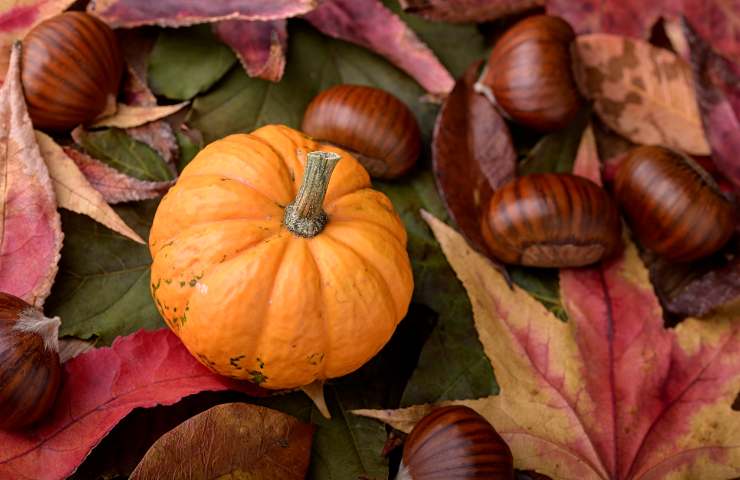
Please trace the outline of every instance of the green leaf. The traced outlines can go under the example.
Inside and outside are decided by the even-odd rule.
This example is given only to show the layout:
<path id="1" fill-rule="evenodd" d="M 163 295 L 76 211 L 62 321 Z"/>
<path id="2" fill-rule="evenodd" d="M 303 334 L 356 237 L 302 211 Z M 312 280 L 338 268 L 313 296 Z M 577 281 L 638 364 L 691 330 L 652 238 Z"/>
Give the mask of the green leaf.
<path id="1" fill-rule="evenodd" d="M 512 281 L 520 287 L 526 290 L 549 310 L 562 320 L 567 322 L 567 313 L 564 308 L 560 295 L 559 278 L 559 269 L 550 269 L 519 266 L 509 266 L 507 269 Z"/>
<path id="2" fill-rule="evenodd" d="M 589 109 L 584 109 L 569 126 L 559 131 L 543 136 L 518 166 L 518 175 L 525 175 L 535 173 L 547 173 L 551 172 L 564 173 L 571 173 L 583 131 L 588 123 Z"/>
<path id="3" fill-rule="evenodd" d="M 176 131 L 175 134 L 176 139 L 180 152 L 177 168 L 179 173 L 183 170 L 197 154 L 202 149 L 203 145 L 184 133 L 180 131 Z"/>
<path id="4" fill-rule="evenodd" d="M 101 130 L 91 131 L 80 130 L 76 137 L 77 142 L 89 153 L 94 157 L 113 167 L 123 173 L 141 180 L 154 181 L 165 181 L 174 179 L 174 175 L 156 151 L 146 144 L 129 137 L 124 130 L 113 128 Z"/>
<path id="5" fill-rule="evenodd" d="M 141 328 L 150 329 L 160 328 L 164 326 L 152 300 L 149 289 L 149 269 L 151 260 L 147 246 L 136 243 L 114 232 L 85 216 L 62 210 L 61 214 L 65 236 L 59 270 L 52 292 L 46 304 L 46 314 L 61 316 L 62 322 L 60 334 L 86 338 L 97 337 L 100 345 L 109 345 L 117 336 L 132 333 Z M 148 238 L 148 233 L 158 201 L 146 201 L 119 206 L 115 209 L 125 222 L 144 238 Z"/>
<path id="6" fill-rule="evenodd" d="M 161 30 L 150 56 L 148 71 L 148 80 L 151 88 L 155 93 L 177 100 L 187 100 L 208 89 L 220 79 L 236 62 L 236 57 L 228 46 L 216 40 L 211 31 L 210 25 L 200 25 L 196 27 Z"/>

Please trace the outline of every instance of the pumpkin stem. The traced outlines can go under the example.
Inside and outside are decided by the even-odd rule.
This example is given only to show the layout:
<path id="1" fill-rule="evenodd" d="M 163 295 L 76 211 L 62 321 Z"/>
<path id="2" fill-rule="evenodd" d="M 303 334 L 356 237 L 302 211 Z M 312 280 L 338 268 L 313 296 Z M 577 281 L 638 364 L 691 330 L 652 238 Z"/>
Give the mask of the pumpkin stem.
<path id="1" fill-rule="evenodd" d="M 293 202 L 286 207 L 283 223 L 288 230 L 299 236 L 309 238 L 316 236 L 322 231 L 328 221 L 328 217 L 322 207 L 330 179 L 335 166 L 341 158 L 337 153 L 323 151 L 308 152 L 307 161 L 301 186 Z"/>

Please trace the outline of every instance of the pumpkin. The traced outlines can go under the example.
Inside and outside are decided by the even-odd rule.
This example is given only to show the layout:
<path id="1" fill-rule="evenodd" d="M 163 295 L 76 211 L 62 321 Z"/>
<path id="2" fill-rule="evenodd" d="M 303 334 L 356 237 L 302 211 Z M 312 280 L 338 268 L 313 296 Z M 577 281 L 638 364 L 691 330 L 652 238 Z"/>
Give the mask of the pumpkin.
<path id="1" fill-rule="evenodd" d="M 302 133 L 281 125 L 268 125 L 248 134 L 235 134 L 209 144 L 186 167 L 175 185 L 161 201 L 153 222 L 149 242 L 152 258 L 151 291 L 161 315 L 194 356 L 216 373 L 239 379 L 246 379 L 269 389 L 295 388 L 351 373 L 365 363 L 384 346 L 407 311 L 414 285 L 406 246 L 407 234 L 388 197 L 371 188 L 369 175 L 353 156 L 338 148 L 317 143 Z"/>

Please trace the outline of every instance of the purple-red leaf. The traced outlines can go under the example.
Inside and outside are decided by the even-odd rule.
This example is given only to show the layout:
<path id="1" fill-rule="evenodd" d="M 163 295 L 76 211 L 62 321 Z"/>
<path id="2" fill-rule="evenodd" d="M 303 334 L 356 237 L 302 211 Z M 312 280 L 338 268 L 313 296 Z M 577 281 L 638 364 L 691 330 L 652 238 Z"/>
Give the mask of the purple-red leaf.
<path id="1" fill-rule="evenodd" d="M 704 38 L 709 42 L 717 52 L 736 62 L 740 61 L 740 10 L 740 0 L 682 0 L 680 12 L 699 33 Z M 669 9 L 672 4 L 670 0 L 665 0 Z"/>
<path id="2" fill-rule="evenodd" d="M 566 20 L 578 34 L 595 33 L 611 33 L 645 39 L 649 37 L 651 29 L 660 16 L 663 9 L 663 1 L 623 0 L 547 0 L 547 14 L 559 16 Z"/>
<path id="3" fill-rule="evenodd" d="M 13 48 L 7 78 L 0 90 L 0 291 L 10 293 L 38 306 L 42 305 L 49 293 L 58 268 L 63 235 L 52 183 L 48 171 L 37 144 L 35 135 L 25 103 L 20 77 L 20 63 L 21 47 L 18 42 Z"/>
<path id="4" fill-rule="evenodd" d="M 111 204 L 121 202 L 142 200 L 159 197 L 167 191 L 174 181 L 149 181 L 141 180 L 131 177 L 100 161 L 72 147 L 64 147 L 65 153 L 73 160 L 92 186 L 101 193 L 106 202 Z"/>
<path id="5" fill-rule="evenodd" d="M 153 149 L 173 168 L 177 161 L 179 156 L 179 149 L 175 135 L 172 126 L 164 120 L 159 120 L 139 126 L 126 129 L 126 133 L 132 138 L 148 145 Z"/>
<path id="6" fill-rule="evenodd" d="M 117 338 L 112 347 L 92 350 L 70 360 L 64 366 L 61 390 L 51 414 L 42 423 L 30 430 L 16 433 L 0 432 L 0 478 L 19 480 L 42 480 L 61 479 L 71 475 L 88 454 L 117 423 L 134 409 L 173 404 L 185 396 L 204 391 L 239 390 L 255 395 L 263 395 L 262 390 L 252 384 L 237 382 L 213 373 L 193 358 L 180 341 L 170 330 L 162 329 L 154 332 L 141 331 L 127 337 Z"/>
<path id="7" fill-rule="evenodd" d="M 693 30 L 689 25 L 684 22 L 684 32 L 690 51 L 690 56 L 700 109 L 706 134 L 712 151 L 712 158 L 719 171 L 732 182 L 736 189 L 740 189 L 740 123 L 730 100 L 740 103 L 740 77 L 736 73 L 731 63 L 714 52 Z"/>
<path id="8" fill-rule="evenodd" d="M 449 22 L 472 22 L 479 23 L 494 20 L 502 17 L 519 13 L 545 4 L 545 0 L 398 0 L 402 8 L 405 12 L 417 14 L 429 20 Z"/>
<path id="9" fill-rule="evenodd" d="M 95 0 L 88 5 L 88 12 L 96 15 L 114 28 L 123 27 L 128 28 L 146 25 L 157 25 L 167 27 L 176 27 L 232 19 L 266 21 L 286 18 L 304 14 L 316 7 L 319 0 L 280 0 L 258 1 L 228 0 L 211 1 L 195 0 Z"/>
<path id="10" fill-rule="evenodd" d="M 481 234 L 480 221 L 493 191 L 515 175 L 516 156 L 508 129 L 503 119 L 487 99 L 473 90 L 482 62 L 478 61 L 470 66 L 456 85 L 442 106 L 435 124 L 432 145 L 433 168 L 438 189 L 449 213 L 465 236 L 481 251 L 485 251 L 485 244 Z"/>
<path id="11" fill-rule="evenodd" d="M 249 76 L 256 77 L 275 82 L 280 80 L 284 71 L 286 60 L 285 54 L 287 47 L 287 29 L 285 20 L 265 21 L 254 21 L 229 20 L 215 23 L 214 31 L 221 40 L 232 48 Z"/>
<path id="12" fill-rule="evenodd" d="M 392 63 L 412 76 L 422 87 L 435 96 L 442 98 L 451 91 L 455 83 L 453 78 L 432 52 L 401 19 L 388 9 L 378 0 L 326 0 L 317 8 L 304 17 L 321 31 L 330 36 L 354 43 L 372 50 L 385 57 Z"/>

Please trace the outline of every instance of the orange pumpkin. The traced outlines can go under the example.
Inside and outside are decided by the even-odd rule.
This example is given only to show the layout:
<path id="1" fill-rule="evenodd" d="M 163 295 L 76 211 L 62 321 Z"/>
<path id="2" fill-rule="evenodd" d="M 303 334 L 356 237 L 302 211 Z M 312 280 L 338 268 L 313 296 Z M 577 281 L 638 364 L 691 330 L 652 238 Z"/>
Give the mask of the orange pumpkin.
<path id="1" fill-rule="evenodd" d="M 350 154 L 338 148 L 318 144 L 303 134 L 284 126 L 269 125 L 248 134 L 235 134 L 211 143 L 194 158 L 158 207 L 149 239 L 152 258 L 151 291 L 162 316 L 195 357 L 217 373 L 277 389 L 298 387 L 353 372 L 383 348 L 407 310 L 414 286 L 406 245 L 406 232 L 388 197 L 372 189 L 368 174 Z"/>

